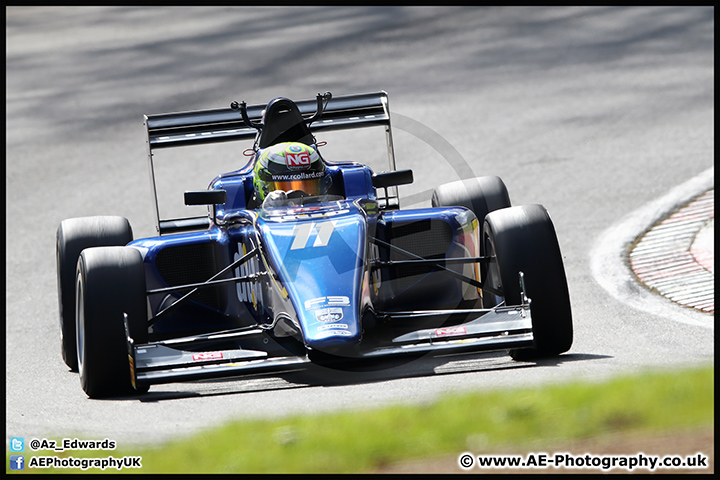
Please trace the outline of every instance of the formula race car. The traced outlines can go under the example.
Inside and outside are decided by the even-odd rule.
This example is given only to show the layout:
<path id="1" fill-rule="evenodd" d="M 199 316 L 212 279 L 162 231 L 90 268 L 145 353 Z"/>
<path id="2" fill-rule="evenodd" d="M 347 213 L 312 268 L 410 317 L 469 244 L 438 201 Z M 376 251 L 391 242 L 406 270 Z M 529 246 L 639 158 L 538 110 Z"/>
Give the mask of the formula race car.
<path id="1" fill-rule="evenodd" d="M 227 108 L 145 116 L 149 163 L 154 194 L 157 236 L 135 240 L 129 221 L 116 215 L 63 220 L 57 232 L 57 275 L 63 359 L 70 369 L 79 373 L 83 390 L 92 398 L 144 393 L 154 384 L 292 370 L 318 364 L 337 369 L 396 356 L 414 357 L 435 353 L 507 350 L 516 359 L 559 355 L 571 347 L 573 336 L 571 308 L 563 263 L 554 227 L 544 207 L 538 205 L 512 206 L 502 179 L 492 176 L 461 180 L 436 187 L 430 208 L 401 209 L 397 186 L 413 183 L 412 170 L 396 170 L 387 93 L 382 92 L 333 97 L 329 92 L 297 103 L 281 96 L 262 106 L 234 102 Z M 244 168 L 217 176 L 206 190 L 184 192 L 184 204 L 207 208 L 207 216 L 160 219 L 153 154 L 159 149 L 253 139 L 252 158 Z M 320 154 L 315 133 L 372 126 L 385 127 L 389 169 L 378 174 L 365 164 L 326 161 Z"/>

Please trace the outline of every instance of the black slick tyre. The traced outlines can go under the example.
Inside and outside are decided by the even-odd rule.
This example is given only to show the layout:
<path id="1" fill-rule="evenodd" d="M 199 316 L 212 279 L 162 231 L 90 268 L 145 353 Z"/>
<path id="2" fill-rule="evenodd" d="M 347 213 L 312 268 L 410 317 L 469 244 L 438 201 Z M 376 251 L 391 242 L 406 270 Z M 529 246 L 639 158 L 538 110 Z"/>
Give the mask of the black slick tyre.
<path id="1" fill-rule="evenodd" d="M 573 339 L 572 312 L 564 266 L 554 227 L 546 209 L 540 205 L 525 205 L 491 212 L 485 219 L 482 244 L 483 254 L 494 258 L 482 268 L 483 278 L 487 289 L 483 291 L 483 307 L 491 308 L 504 300 L 507 305 L 519 305 L 521 301 L 521 287 L 518 273 L 523 271 L 527 297 L 531 299 L 531 308 L 534 342 L 533 348 L 511 350 L 510 355 L 518 360 L 558 355 L 570 349 Z"/>
<path id="2" fill-rule="evenodd" d="M 61 222 L 56 234 L 56 247 L 57 279 L 62 355 L 65 364 L 73 371 L 78 371 L 77 359 L 75 323 L 75 279 L 78 257 L 85 248 L 100 246 L 124 246 L 133 240 L 133 232 L 127 219 L 119 216 L 98 216 L 68 219 Z"/>
<path id="3" fill-rule="evenodd" d="M 478 220 L 482 224 L 483 220 L 487 214 L 493 211 L 511 206 L 510 200 L 507 189 L 503 181 L 498 176 L 485 176 L 455 181 L 438 186 L 434 191 L 431 202 L 433 207 L 463 206 L 474 212 Z"/>
<path id="4" fill-rule="evenodd" d="M 78 364 L 82 388 L 91 399 L 132 394 L 137 392 L 132 385 L 123 315 L 127 313 L 130 333 L 135 343 L 146 343 L 148 335 L 147 323 L 146 286 L 142 257 L 139 251 L 132 247 L 98 247 L 83 250 L 78 260 L 76 282 L 76 300 L 77 308 L 76 321 Z"/>

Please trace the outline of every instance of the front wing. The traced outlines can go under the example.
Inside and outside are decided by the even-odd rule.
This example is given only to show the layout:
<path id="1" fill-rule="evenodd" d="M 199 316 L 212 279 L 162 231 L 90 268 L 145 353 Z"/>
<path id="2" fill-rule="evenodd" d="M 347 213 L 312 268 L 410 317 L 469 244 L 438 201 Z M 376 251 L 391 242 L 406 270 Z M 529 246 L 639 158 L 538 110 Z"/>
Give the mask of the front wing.
<path id="1" fill-rule="evenodd" d="M 302 369 L 311 363 L 307 355 L 271 356 L 266 349 L 238 349 L 203 351 L 189 350 L 220 341 L 247 339 L 262 339 L 252 344 L 268 344 L 269 334 L 260 328 L 252 328 L 136 345 L 130 336 L 126 319 L 126 333 L 131 379 L 136 388 L 146 385 L 287 371 Z M 370 350 L 352 358 L 351 360 L 376 359 L 388 356 L 462 352 L 467 351 L 492 351 L 532 347 L 533 339 L 530 300 L 523 296 L 523 304 L 516 306 L 499 306 L 492 309 L 394 312 L 385 314 L 391 318 L 419 318 L 433 315 L 466 314 L 480 313 L 481 315 L 467 322 L 447 327 L 417 330 L 394 338 L 389 345 Z"/>

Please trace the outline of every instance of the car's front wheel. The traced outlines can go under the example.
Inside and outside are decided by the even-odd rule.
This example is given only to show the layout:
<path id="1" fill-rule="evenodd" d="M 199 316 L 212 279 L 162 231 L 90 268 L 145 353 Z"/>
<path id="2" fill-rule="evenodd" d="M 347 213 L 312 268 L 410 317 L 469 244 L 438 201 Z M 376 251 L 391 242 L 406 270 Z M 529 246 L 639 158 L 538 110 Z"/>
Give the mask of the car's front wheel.
<path id="1" fill-rule="evenodd" d="M 508 306 L 521 304 L 522 291 L 519 273 L 523 272 L 526 296 L 530 298 L 534 346 L 529 349 L 512 350 L 510 354 L 516 359 L 555 356 L 570 349 L 573 339 L 573 326 L 569 292 L 562 258 L 554 227 L 546 209 L 540 205 L 524 205 L 491 212 L 485 219 L 482 247 L 484 256 L 491 257 L 491 261 L 482 267 L 484 285 L 482 306 L 491 308 L 503 302 Z"/>
<path id="2" fill-rule="evenodd" d="M 146 297 L 146 286 L 142 257 L 139 251 L 132 247 L 96 247 L 83 250 L 78 259 L 76 281 L 76 334 L 78 366 L 82 388 L 90 398 L 98 398 L 125 395 L 143 391 L 147 388 L 133 389 L 128 357 L 127 342 L 123 316 L 127 313 L 130 333 L 135 343 L 146 343 L 148 335 Z"/>

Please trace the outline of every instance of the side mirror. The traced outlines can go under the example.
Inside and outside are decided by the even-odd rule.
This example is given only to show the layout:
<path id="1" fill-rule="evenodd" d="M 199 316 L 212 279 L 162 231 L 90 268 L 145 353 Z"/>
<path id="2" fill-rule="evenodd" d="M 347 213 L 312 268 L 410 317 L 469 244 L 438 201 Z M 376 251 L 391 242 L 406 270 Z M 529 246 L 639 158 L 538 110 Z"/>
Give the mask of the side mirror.
<path id="1" fill-rule="evenodd" d="M 384 188 L 401 185 L 410 184 L 414 181 L 412 170 L 407 169 L 376 174 L 372 178 L 372 183 L 375 188 Z"/>
<path id="2" fill-rule="evenodd" d="M 184 194 L 184 202 L 186 206 L 199 205 L 214 205 L 227 203 L 227 194 L 226 190 L 219 190 L 187 191 Z"/>

